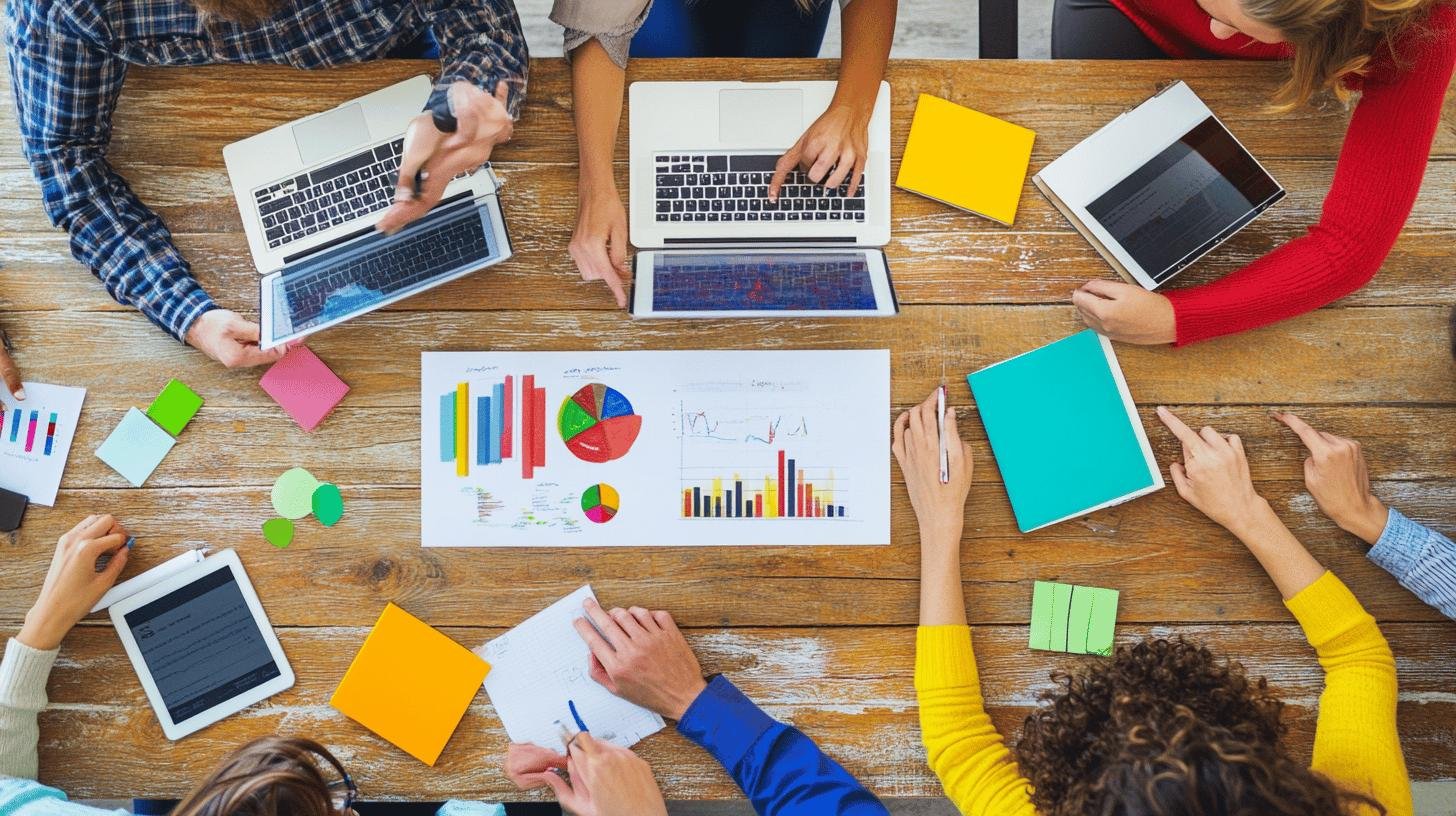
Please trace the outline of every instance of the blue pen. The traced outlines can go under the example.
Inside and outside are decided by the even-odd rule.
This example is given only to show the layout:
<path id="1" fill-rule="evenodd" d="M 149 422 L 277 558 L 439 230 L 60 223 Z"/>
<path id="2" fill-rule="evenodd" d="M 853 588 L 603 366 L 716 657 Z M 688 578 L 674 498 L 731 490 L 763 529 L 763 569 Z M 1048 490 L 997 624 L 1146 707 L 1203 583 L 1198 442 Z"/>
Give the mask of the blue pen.
<path id="1" fill-rule="evenodd" d="M 584 722 L 579 714 L 573 700 L 569 700 L 568 703 L 571 715 L 580 732 L 587 732 L 590 730 Z"/>

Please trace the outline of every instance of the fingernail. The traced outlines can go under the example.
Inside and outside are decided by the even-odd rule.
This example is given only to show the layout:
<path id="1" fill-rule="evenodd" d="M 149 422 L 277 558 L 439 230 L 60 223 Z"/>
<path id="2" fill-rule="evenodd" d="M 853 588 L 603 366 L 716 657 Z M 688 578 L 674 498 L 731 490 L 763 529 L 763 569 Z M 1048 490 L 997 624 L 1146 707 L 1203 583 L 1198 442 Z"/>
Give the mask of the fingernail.
<path id="1" fill-rule="evenodd" d="M 14 394 L 15 398 L 20 401 L 24 401 L 26 398 L 26 391 L 22 388 L 17 390 Z"/>

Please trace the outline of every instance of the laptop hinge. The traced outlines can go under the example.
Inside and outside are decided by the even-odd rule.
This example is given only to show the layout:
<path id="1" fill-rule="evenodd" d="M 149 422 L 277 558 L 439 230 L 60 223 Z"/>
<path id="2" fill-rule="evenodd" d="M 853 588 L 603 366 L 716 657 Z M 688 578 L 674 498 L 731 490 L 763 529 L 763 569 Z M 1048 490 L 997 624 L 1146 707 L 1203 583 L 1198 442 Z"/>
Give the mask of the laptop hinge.
<path id="1" fill-rule="evenodd" d="M 664 238 L 664 245 L 744 245 L 748 244 L 767 245 L 855 244 L 856 240 L 853 236 L 815 236 L 811 237 L 722 237 L 709 240 L 700 238 Z"/>

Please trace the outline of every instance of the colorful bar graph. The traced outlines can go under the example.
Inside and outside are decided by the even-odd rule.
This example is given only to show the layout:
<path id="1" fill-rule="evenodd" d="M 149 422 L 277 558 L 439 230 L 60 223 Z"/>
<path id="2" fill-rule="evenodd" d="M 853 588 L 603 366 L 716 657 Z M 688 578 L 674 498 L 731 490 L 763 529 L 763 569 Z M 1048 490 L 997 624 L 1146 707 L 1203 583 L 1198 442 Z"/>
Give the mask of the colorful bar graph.
<path id="1" fill-rule="evenodd" d="M 457 476 L 468 477 L 471 460 L 478 466 L 499 464 L 513 455 L 515 419 L 513 415 L 515 377 L 507 375 L 502 382 L 479 386 L 481 393 L 475 397 L 472 408 L 470 383 L 462 382 L 454 389 L 440 396 L 440 462 L 455 462 Z M 471 455 L 471 424 L 475 427 L 474 451 Z M 523 460 L 523 472 L 532 463 Z M 537 389 L 541 394 L 544 401 L 544 389 Z"/>
<path id="2" fill-rule="evenodd" d="M 739 473 L 682 485 L 682 518 L 846 518 L 845 507 L 835 502 L 835 480 L 833 470 L 814 469 L 814 473 L 822 478 L 823 483 L 816 485 L 806 468 L 799 467 L 798 459 L 788 457 L 786 451 L 778 450 L 775 461 L 767 463 L 761 487 L 756 475 L 747 480 Z"/>

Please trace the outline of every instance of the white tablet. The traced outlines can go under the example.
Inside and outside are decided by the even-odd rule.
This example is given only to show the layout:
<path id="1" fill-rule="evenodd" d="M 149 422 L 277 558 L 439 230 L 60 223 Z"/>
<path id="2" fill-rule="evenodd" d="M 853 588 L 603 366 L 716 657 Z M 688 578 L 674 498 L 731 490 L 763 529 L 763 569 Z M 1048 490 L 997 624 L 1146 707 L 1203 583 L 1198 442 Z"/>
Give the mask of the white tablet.
<path id="1" fill-rule="evenodd" d="M 802 248 L 763 248 L 640 251 L 635 257 L 631 313 L 636 318 L 713 318 L 862 317 L 893 316 L 899 311 L 884 253 L 878 249 L 806 247 Z"/>
<path id="2" fill-rule="evenodd" d="M 293 685 L 295 677 L 235 551 L 228 548 L 155 585 L 110 606 L 110 616 L 167 738 L 177 740 Z"/>

